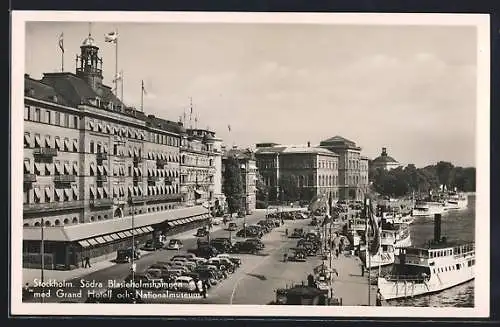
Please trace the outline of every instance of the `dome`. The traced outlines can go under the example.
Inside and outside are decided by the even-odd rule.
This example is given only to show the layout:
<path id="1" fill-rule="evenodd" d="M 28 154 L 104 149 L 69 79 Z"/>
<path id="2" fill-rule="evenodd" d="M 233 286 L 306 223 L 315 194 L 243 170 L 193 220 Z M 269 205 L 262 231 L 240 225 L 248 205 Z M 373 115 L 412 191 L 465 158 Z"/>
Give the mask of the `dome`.
<path id="1" fill-rule="evenodd" d="M 83 46 L 94 46 L 94 47 L 96 46 L 95 41 L 89 33 L 89 36 L 83 40 L 82 45 Z"/>
<path id="2" fill-rule="evenodd" d="M 389 156 L 388 156 L 386 148 L 382 148 L 382 152 L 381 155 L 373 160 L 373 163 L 398 163 L 393 157 Z"/>

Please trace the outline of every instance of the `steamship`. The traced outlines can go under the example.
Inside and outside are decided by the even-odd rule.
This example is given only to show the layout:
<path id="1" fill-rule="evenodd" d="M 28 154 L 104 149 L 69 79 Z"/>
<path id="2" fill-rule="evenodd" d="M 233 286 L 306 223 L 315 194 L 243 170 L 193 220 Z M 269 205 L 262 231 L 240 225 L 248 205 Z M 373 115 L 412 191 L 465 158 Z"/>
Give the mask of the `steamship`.
<path id="1" fill-rule="evenodd" d="M 434 230 L 434 240 L 428 242 L 427 246 L 419 247 L 411 247 L 399 249 L 399 253 L 396 257 L 392 272 L 384 277 L 378 277 L 377 283 L 383 298 L 387 300 L 410 297 L 438 292 L 447 289 L 474 279 L 475 253 L 475 243 L 459 241 L 453 242 L 448 241 L 445 237 L 441 237 L 441 215 L 435 215 Z"/>
<path id="2" fill-rule="evenodd" d="M 445 204 L 446 203 L 430 201 L 429 202 L 425 201 L 427 202 L 417 202 L 414 207 L 412 211 L 412 216 L 417 217 L 431 217 L 435 215 L 436 214 L 442 214 L 448 209 Z"/>
<path id="3" fill-rule="evenodd" d="M 468 196 L 462 193 L 457 193 L 453 192 L 455 193 L 449 193 L 449 196 L 445 203 L 445 208 L 448 210 L 459 210 L 464 209 L 468 207 Z"/>

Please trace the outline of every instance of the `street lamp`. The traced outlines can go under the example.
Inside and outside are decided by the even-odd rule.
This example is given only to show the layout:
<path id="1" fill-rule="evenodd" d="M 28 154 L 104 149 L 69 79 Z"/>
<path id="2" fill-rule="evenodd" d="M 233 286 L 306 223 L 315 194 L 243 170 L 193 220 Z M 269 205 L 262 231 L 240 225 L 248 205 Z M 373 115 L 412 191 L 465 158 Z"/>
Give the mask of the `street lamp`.
<path id="1" fill-rule="evenodd" d="M 45 218 L 41 217 L 41 250 L 40 248 L 41 256 L 41 281 L 43 284 L 44 280 L 44 267 L 45 263 L 44 252 L 44 219 Z M 44 300 L 44 298 L 42 295 L 41 297 L 41 301 L 43 304 Z"/>
<path id="2" fill-rule="evenodd" d="M 135 272 L 136 268 L 135 263 L 135 257 L 136 253 L 135 246 L 135 235 L 134 231 L 135 219 L 135 207 L 133 203 L 132 197 L 133 196 L 129 195 L 129 202 L 131 206 L 132 210 L 131 209 L 132 214 L 132 218 L 131 222 L 132 226 L 132 250 L 131 261 L 132 281 L 132 286 L 135 287 Z"/>

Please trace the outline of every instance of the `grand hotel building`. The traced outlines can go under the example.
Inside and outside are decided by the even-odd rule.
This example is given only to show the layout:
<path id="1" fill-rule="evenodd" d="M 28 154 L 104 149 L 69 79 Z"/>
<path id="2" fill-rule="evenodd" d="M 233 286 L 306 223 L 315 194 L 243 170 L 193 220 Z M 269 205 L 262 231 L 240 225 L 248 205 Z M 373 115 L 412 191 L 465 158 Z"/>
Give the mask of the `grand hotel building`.
<path id="1" fill-rule="evenodd" d="M 212 131 L 187 129 L 180 123 L 162 119 L 127 107 L 112 93 L 111 88 L 103 84 L 102 59 L 98 57 L 98 47 L 90 34 L 82 43 L 76 72 L 46 73 L 40 81 L 25 75 L 24 142 L 23 261 L 25 267 L 41 267 L 41 240 L 44 240 L 44 260 L 46 269 L 72 269 L 82 264 L 82 258 L 88 256 L 93 261 L 107 259 L 115 255 L 116 250 L 131 247 L 133 239 L 141 243 L 159 233 L 168 235 L 206 223 L 209 218 L 210 202 L 221 192 L 220 171 L 220 141 Z"/>

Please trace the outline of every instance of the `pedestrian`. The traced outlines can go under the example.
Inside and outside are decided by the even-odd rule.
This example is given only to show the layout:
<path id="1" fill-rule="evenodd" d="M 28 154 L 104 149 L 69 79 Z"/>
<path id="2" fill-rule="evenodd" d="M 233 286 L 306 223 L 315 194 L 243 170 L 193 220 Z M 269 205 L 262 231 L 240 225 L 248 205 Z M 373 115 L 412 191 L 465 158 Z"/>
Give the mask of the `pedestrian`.
<path id="1" fill-rule="evenodd" d="M 90 268 L 91 267 L 90 260 L 90 259 L 87 255 L 85 258 L 85 263 L 84 267 L 86 268 Z"/>
<path id="2" fill-rule="evenodd" d="M 364 266 L 362 263 L 360 267 L 361 267 L 361 276 L 364 277 L 364 273 L 365 271 Z"/>
<path id="3" fill-rule="evenodd" d="M 288 258 L 288 254 L 285 252 L 283 256 L 283 261 L 286 262 L 287 262 Z"/>
<path id="4" fill-rule="evenodd" d="M 285 234 L 288 238 L 288 229 L 285 229 Z"/>
<path id="5" fill-rule="evenodd" d="M 337 248 L 336 247 L 335 252 L 336 257 L 338 260 L 339 254 L 339 249 Z"/>
<path id="6" fill-rule="evenodd" d="M 382 306 L 382 298 L 383 300 L 381 293 L 380 294 L 380 289 L 377 289 L 376 300 L 376 306 Z"/>
<path id="7" fill-rule="evenodd" d="M 203 281 L 200 279 L 198 279 L 196 283 L 197 289 L 199 293 L 203 295 Z"/>
<path id="8" fill-rule="evenodd" d="M 204 280 L 202 283 L 202 292 L 203 298 L 206 298 L 207 296 L 207 280 Z"/>

